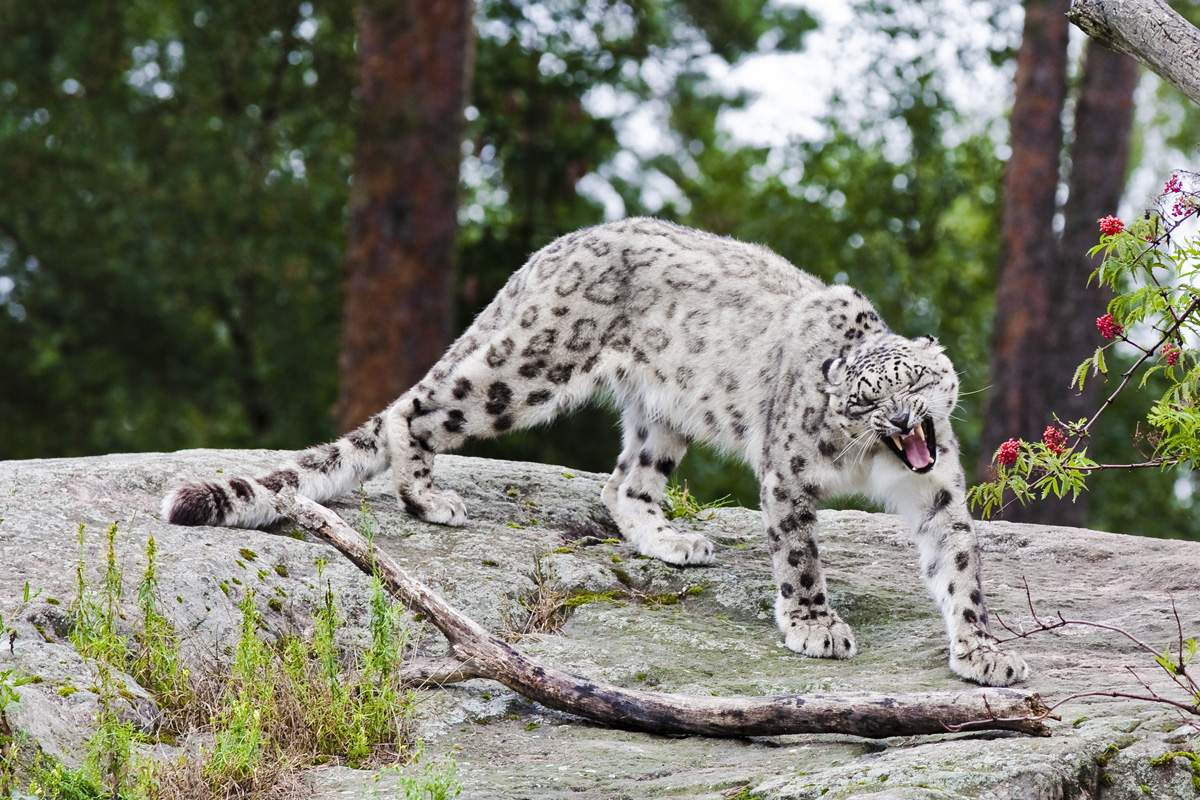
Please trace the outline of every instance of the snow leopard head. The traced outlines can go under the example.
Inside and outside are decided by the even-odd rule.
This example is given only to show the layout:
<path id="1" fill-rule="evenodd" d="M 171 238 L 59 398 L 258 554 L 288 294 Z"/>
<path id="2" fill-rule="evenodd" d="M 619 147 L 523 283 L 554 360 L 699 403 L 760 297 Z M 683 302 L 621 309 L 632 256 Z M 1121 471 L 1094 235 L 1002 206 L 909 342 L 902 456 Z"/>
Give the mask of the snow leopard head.
<path id="1" fill-rule="evenodd" d="M 880 442 L 912 472 L 925 473 L 932 469 L 938 456 L 935 420 L 946 420 L 957 403 L 958 380 L 953 366 L 935 339 L 929 336 L 909 339 L 891 333 L 865 341 L 843 357 L 827 359 L 822 368 L 827 380 L 831 421 L 839 425 L 855 443 L 862 442 L 863 452 Z"/>

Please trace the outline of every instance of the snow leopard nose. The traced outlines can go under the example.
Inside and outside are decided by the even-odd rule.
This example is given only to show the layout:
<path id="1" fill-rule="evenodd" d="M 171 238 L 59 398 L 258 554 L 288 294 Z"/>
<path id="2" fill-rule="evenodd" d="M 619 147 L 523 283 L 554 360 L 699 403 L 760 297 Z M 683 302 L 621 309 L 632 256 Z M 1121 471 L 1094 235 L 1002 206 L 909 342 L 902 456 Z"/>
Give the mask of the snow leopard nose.
<path id="1" fill-rule="evenodd" d="M 908 411 L 902 411 L 890 417 L 889 422 L 901 431 L 908 431 L 910 428 L 910 415 Z"/>

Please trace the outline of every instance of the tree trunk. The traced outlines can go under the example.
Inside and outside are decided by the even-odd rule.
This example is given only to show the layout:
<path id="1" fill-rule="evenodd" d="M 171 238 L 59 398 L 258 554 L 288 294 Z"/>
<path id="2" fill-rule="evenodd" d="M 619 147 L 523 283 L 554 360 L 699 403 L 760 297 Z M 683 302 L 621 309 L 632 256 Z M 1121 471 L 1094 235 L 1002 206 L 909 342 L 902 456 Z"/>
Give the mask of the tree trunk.
<path id="1" fill-rule="evenodd" d="M 1063 312 L 1052 304 L 1049 281 L 1056 268 L 1057 240 L 1053 227 L 1063 134 L 1061 120 L 1065 98 L 1068 27 L 1065 16 L 1070 0 L 1026 0 L 1023 37 L 1017 60 L 1015 101 L 1011 114 L 1011 154 L 1005 175 L 1002 233 L 1002 254 L 997 288 L 990 385 L 980 448 L 981 474 L 986 474 L 997 446 L 1008 438 L 1038 438 L 1049 420 L 1051 392 L 1043 385 L 1042 372 L 1029 366 L 1043 356 L 1046 331 Z"/>
<path id="2" fill-rule="evenodd" d="M 1105 313 L 1113 293 L 1088 280 L 1103 259 L 1086 255 L 1098 241 L 1098 219 L 1115 214 L 1124 188 L 1130 151 L 1135 90 L 1140 72 L 1136 60 L 1107 49 L 1093 42 L 1088 42 L 1075 112 L 1068 199 L 1064 207 L 1064 225 L 1057 268 L 1051 275 L 1050 299 L 1054 308 L 1065 310 L 1048 320 L 1041 365 L 1053 412 L 1063 421 L 1075 421 L 1093 414 L 1100 403 L 1103 381 L 1089 381 L 1081 393 L 1068 387 L 1077 366 L 1101 343 L 1094 320 Z M 1088 495 L 1085 491 L 1074 503 L 1069 499 L 1048 499 L 1029 509 L 1038 523 L 1084 527 L 1088 516 Z"/>
<path id="3" fill-rule="evenodd" d="M 418 381 L 449 345 L 452 329 L 452 258 L 457 224 L 459 168 L 465 127 L 464 112 L 470 80 L 474 38 L 472 0 L 366 0 L 359 10 L 357 47 L 359 60 L 357 138 L 349 216 L 342 348 L 339 360 L 341 391 L 335 414 L 340 431 L 352 429 Z"/>
<path id="4" fill-rule="evenodd" d="M 541 704 L 618 728 L 664 734 L 697 734 L 715 736 L 738 736 L 836 732 L 876 738 L 941 733 L 953 730 L 1009 729 L 1036 735 L 1050 735 L 1045 720 L 1050 714 L 1038 695 L 1010 689 L 978 689 L 969 691 L 896 695 L 865 693 L 844 695 L 814 694 L 769 697 L 712 697 L 638 691 L 594 682 L 537 662 L 491 634 L 432 592 L 325 507 L 286 490 L 274 499 L 275 510 L 334 547 L 368 575 L 378 574 L 389 592 L 409 609 L 423 615 L 447 637 L 459 667 L 444 659 L 407 674 L 428 681 L 488 677 Z"/>
<path id="5" fill-rule="evenodd" d="M 1103 46 L 1131 56 L 1174 86 L 1196 103 L 1200 103 L 1200 31 L 1161 0 L 1076 0 L 1067 15 L 1069 20 Z"/>

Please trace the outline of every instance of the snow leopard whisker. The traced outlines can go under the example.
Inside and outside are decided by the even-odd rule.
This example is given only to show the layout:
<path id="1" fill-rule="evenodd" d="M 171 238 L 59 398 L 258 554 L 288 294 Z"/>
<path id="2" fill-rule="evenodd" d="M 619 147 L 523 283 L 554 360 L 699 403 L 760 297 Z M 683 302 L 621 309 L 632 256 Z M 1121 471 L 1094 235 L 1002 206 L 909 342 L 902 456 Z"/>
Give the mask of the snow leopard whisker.
<path id="1" fill-rule="evenodd" d="M 857 466 L 862 460 L 870 446 L 874 433 L 870 431 L 866 431 L 853 437 L 848 445 L 834 457 L 834 461 L 838 461 L 850 451 L 856 448 L 858 449 L 858 456 L 848 461 L 848 463 Z"/>

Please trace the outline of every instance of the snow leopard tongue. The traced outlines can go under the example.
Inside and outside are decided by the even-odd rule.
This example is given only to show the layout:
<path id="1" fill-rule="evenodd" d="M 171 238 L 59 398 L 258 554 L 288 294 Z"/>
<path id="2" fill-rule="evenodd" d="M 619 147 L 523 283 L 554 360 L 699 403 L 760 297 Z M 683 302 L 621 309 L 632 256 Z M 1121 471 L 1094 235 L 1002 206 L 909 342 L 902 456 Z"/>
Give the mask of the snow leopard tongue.
<path id="1" fill-rule="evenodd" d="M 908 462 L 912 469 L 919 470 L 929 466 L 933 461 L 930 455 L 925 438 L 918 433 L 920 425 L 913 432 L 902 438 L 903 451 Z"/>

